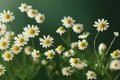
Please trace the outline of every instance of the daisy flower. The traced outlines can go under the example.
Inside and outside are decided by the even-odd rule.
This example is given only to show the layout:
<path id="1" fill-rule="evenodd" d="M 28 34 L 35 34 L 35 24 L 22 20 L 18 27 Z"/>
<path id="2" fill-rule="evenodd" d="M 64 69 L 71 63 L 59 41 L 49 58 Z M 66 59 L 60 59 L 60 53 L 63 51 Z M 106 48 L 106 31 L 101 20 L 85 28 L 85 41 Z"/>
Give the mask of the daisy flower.
<path id="1" fill-rule="evenodd" d="M 71 26 L 74 24 L 75 20 L 73 20 L 73 18 L 69 16 L 66 17 L 65 17 L 61 20 L 63 23 L 63 25 L 67 28 L 73 27 Z"/>
<path id="2" fill-rule="evenodd" d="M 2 53 L 2 56 L 4 60 L 4 61 L 8 61 L 12 60 L 14 56 L 11 51 L 5 51 L 3 55 Z"/>
<path id="3" fill-rule="evenodd" d="M 120 60 L 115 60 L 117 59 L 113 60 L 112 60 L 110 64 L 110 69 L 115 70 L 119 70 L 120 68 Z"/>
<path id="4" fill-rule="evenodd" d="M 118 50 L 114 50 L 111 54 L 112 58 L 120 58 L 120 50 L 116 49 Z"/>
<path id="5" fill-rule="evenodd" d="M 17 8 L 22 12 L 26 12 L 28 11 L 33 7 L 24 3 L 21 3 L 20 7 Z"/>
<path id="6" fill-rule="evenodd" d="M 14 54 L 17 54 L 21 52 L 22 48 L 22 46 L 21 48 L 18 44 L 14 44 L 11 49 Z"/>
<path id="7" fill-rule="evenodd" d="M 83 24 L 74 24 L 72 28 L 75 33 L 79 33 L 83 31 L 84 27 L 83 29 Z"/>
<path id="8" fill-rule="evenodd" d="M 115 37 L 116 36 L 119 36 L 119 32 L 114 32 Z"/>
<path id="9" fill-rule="evenodd" d="M 3 35 L 6 31 L 6 25 L 1 23 L 0 24 L 0 35 Z"/>
<path id="10" fill-rule="evenodd" d="M 62 26 L 60 26 L 56 31 L 56 33 L 59 33 L 61 35 L 66 32 L 65 28 Z"/>
<path id="11" fill-rule="evenodd" d="M 34 9 L 29 9 L 27 12 L 28 17 L 33 18 L 38 14 L 38 11 Z"/>
<path id="12" fill-rule="evenodd" d="M 81 50 L 83 50 L 87 48 L 88 47 L 88 43 L 84 38 L 81 42 L 79 39 L 78 44 L 78 48 Z"/>
<path id="13" fill-rule="evenodd" d="M 14 17 L 13 12 L 10 12 L 10 10 L 7 11 L 3 10 L 3 13 L 0 13 L 0 21 L 4 23 L 10 22 L 14 20 L 15 19 L 15 15 Z"/>
<path id="14" fill-rule="evenodd" d="M 5 33 L 5 38 L 8 40 L 12 39 L 15 33 L 11 31 Z"/>
<path id="15" fill-rule="evenodd" d="M 0 76 L 5 74 L 6 70 L 4 66 L 0 64 Z"/>
<path id="16" fill-rule="evenodd" d="M 25 54 L 30 55 L 32 52 L 32 47 L 28 46 L 24 48 L 24 50 Z"/>
<path id="17" fill-rule="evenodd" d="M 73 72 L 70 68 L 71 67 L 63 67 L 62 70 L 62 74 L 65 76 L 71 76 L 72 71 Z"/>
<path id="18" fill-rule="evenodd" d="M 54 50 L 58 52 L 57 53 L 61 54 L 62 51 L 63 53 L 64 47 L 61 45 L 60 45 Z"/>
<path id="19" fill-rule="evenodd" d="M 35 38 L 33 37 L 38 36 L 40 31 L 38 27 L 33 25 L 29 25 L 28 23 L 28 26 L 24 28 L 23 36 L 24 34 L 26 37 L 30 37 Z"/>
<path id="20" fill-rule="evenodd" d="M 55 43 L 53 42 L 54 38 L 49 35 L 47 37 L 44 35 L 43 34 L 43 38 L 39 38 L 40 41 L 40 45 L 43 45 L 41 46 L 46 48 L 52 46 L 52 43 Z"/>
<path id="21" fill-rule="evenodd" d="M 74 56 L 75 53 L 73 49 L 71 49 L 63 53 L 65 57 L 69 57 Z"/>
<path id="22" fill-rule="evenodd" d="M 87 79 L 92 79 L 90 80 L 94 79 L 98 79 L 97 78 L 96 76 L 97 76 L 95 72 L 93 71 L 89 71 L 86 73 Z"/>
<path id="23" fill-rule="evenodd" d="M 82 39 L 86 39 L 90 34 L 89 32 L 84 32 L 84 33 L 78 36 L 78 38 Z"/>
<path id="24" fill-rule="evenodd" d="M 47 56 L 47 59 L 52 59 L 54 57 L 55 53 L 56 52 L 52 50 L 48 50 L 47 53 L 46 51 L 44 55 Z"/>
<path id="25" fill-rule="evenodd" d="M 78 67 L 80 60 L 79 58 L 70 58 L 70 60 L 69 61 L 71 66 L 74 67 Z"/>
<path id="26" fill-rule="evenodd" d="M 78 46 L 77 42 L 72 42 L 71 45 L 72 50 L 73 49 L 77 47 Z"/>
<path id="27" fill-rule="evenodd" d="M 40 54 L 39 50 L 36 50 L 34 49 L 31 55 L 32 55 L 33 58 L 37 58 L 41 55 Z"/>
<path id="28" fill-rule="evenodd" d="M 39 13 L 39 15 L 38 13 L 35 17 L 36 22 L 39 23 L 43 23 L 45 19 L 45 18 L 44 14 Z"/>
<path id="29" fill-rule="evenodd" d="M 107 20 L 101 19 L 102 20 L 98 19 L 98 23 L 97 21 L 93 22 L 96 23 L 92 26 L 97 27 L 98 32 L 99 31 L 102 31 L 107 30 L 108 26 L 109 28 L 109 22 L 108 24 Z"/>
<path id="30" fill-rule="evenodd" d="M 3 38 L 1 38 L 0 41 L 0 49 L 4 50 L 8 48 L 9 46 L 9 41 L 7 39 Z"/>
<path id="31" fill-rule="evenodd" d="M 82 69 L 88 66 L 87 64 L 81 61 L 80 61 L 78 65 L 77 64 L 76 68 L 81 70 Z"/>

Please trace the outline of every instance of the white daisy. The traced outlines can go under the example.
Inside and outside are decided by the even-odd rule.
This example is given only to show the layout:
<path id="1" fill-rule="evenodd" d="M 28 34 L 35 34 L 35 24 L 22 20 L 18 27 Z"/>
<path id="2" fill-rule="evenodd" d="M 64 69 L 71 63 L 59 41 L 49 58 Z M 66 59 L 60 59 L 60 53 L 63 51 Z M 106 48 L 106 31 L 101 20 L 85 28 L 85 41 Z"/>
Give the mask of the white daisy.
<path id="1" fill-rule="evenodd" d="M 118 49 L 116 50 L 114 50 L 111 54 L 112 58 L 120 58 L 120 50 Z"/>
<path id="2" fill-rule="evenodd" d="M 83 24 L 74 24 L 72 28 L 75 33 L 79 33 L 83 31 L 84 27 L 83 29 Z"/>
<path id="3" fill-rule="evenodd" d="M 62 26 L 60 26 L 56 31 L 56 33 L 59 33 L 61 35 L 66 32 L 65 28 Z"/>
<path id="4" fill-rule="evenodd" d="M 94 79 L 98 79 L 97 78 L 96 76 L 97 76 L 95 72 L 93 71 L 89 71 L 86 73 L 87 79 L 92 79 L 90 80 Z"/>
<path id="5" fill-rule="evenodd" d="M 17 8 L 22 12 L 26 12 L 28 11 L 33 7 L 29 5 L 28 5 L 25 3 L 21 3 L 20 7 Z"/>
<path id="6" fill-rule="evenodd" d="M 0 13 L 0 21 L 4 23 L 10 22 L 14 20 L 15 19 L 15 15 L 14 17 L 13 12 L 10 12 L 10 10 L 7 11 L 3 10 L 3 13 Z"/>
<path id="7" fill-rule="evenodd" d="M 30 55 L 32 52 L 32 47 L 28 46 L 27 45 L 24 49 L 25 54 Z"/>
<path id="8" fill-rule="evenodd" d="M 4 66 L 0 64 L 0 76 L 5 74 L 6 70 Z"/>
<path id="9" fill-rule="evenodd" d="M 72 50 L 73 49 L 77 47 L 78 46 L 77 42 L 72 42 L 71 45 Z"/>
<path id="10" fill-rule="evenodd" d="M 11 51 L 5 51 L 3 55 L 2 53 L 2 56 L 4 60 L 4 61 L 8 61 L 12 60 L 14 56 Z"/>
<path id="11" fill-rule="evenodd" d="M 62 51 L 63 53 L 64 47 L 61 45 L 60 45 L 54 50 L 57 51 L 58 54 L 61 54 Z"/>
<path id="12" fill-rule="evenodd" d="M 28 17 L 33 18 L 38 14 L 38 11 L 34 9 L 29 9 L 27 12 Z"/>
<path id="13" fill-rule="evenodd" d="M 97 27 L 98 32 L 99 31 L 102 31 L 107 30 L 108 26 L 109 28 L 109 22 L 108 24 L 107 20 L 101 19 L 102 20 L 98 19 L 98 23 L 97 21 L 93 22 L 96 23 L 92 26 Z"/>
<path id="14" fill-rule="evenodd" d="M 39 29 L 37 26 L 31 25 L 28 24 L 28 26 L 24 28 L 23 36 L 24 35 L 27 37 L 32 37 L 32 38 L 39 35 L 40 30 Z"/>
<path id="15" fill-rule="evenodd" d="M 7 39 L 3 38 L 1 38 L 0 41 L 0 49 L 4 50 L 8 48 L 9 46 L 9 41 Z"/>
<path id="16" fill-rule="evenodd" d="M 36 50 L 34 49 L 31 55 L 32 55 L 33 58 L 37 58 L 41 55 L 40 54 L 39 50 Z"/>
<path id="17" fill-rule="evenodd" d="M 39 15 L 38 13 L 35 17 L 36 22 L 39 23 L 43 23 L 45 19 L 45 18 L 44 14 L 39 13 Z"/>
<path id="18" fill-rule="evenodd" d="M 55 51 L 51 50 L 47 50 L 49 51 L 46 51 L 44 55 L 47 56 L 47 59 L 52 59 L 54 57 L 55 53 Z"/>
<path id="19" fill-rule="evenodd" d="M 87 48 L 88 47 L 88 43 L 84 38 L 81 42 L 79 39 L 78 44 L 78 48 L 81 50 L 83 50 Z"/>
<path id="20" fill-rule="evenodd" d="M 11 31 L 5 33 L 5 38 L 8 40 L 12 39 L 15 33 Z"/>
<path id="21" fill-rule="evenodd" d="M 48 63 L 46 59 L 42 59 L 41 62 L 41 64 L 45 66 L 46 64 L 47 66 L 47 62 Z"/>
<path id="22" fill-rule="evenodd" d="M 104 53 L 105 53 L 105 52 L 107 48 L 106 44 L 104 43 L 100 43 L 99 47 L 98 48 L 99 53 L 100 55 Z"/>
<path id="23" fill-rule="evenodd" d="M 63 23 L 63 25 L 67 28 L 73 27 L 71 26 L 74 24 L 75 20 L 73 20 L 73 18 L 69 16 L 66 17 L 65 17 L 61 20 Z"/>
<path id="24" fill-rule="evenodd" d="M 80 59 L 78 58 L 70 58 L 70 60 L 69 61 L 71 66 L 74 67 L 78 67 L 79 63 L 80 63 Z"/>
<path id="25" fill-rule="evenodd" d="M 115 37 L 116 36 L 119 36 L 119 32 L 114 32 Z"/>
<path id="26" fill-rule="evenodd" d="M 110 69 L 115 70 L 120 70 L 120 60 L 115 60 L 117 59 L 113 60 L 112 60 L 110 64 Z"/>
<path id="27" fill-rule="evenodd" d="M 62 70 L 62 74 L 65 76 L 71 76 L 72 71 L 73 72 L 70 68 L 71 67 L 63 67 Z"/>
<path id="28" fill-rule="evenodd" d="M 80 61 L 78 65 L 77 64 L 76 68 L 81 70 L 82 69 L 88 66 L 87 64 L 82 61 Z"/>
<path id="29" fill-rule="evenodd" d="M 17 54 L 21 52 L 22 48 L 22 46 L 21 48 L 18 44 L 14 44 L 11 49 L 14 54 Z"/>
<path id="30" fill-rule="evenodd" d="M 40 41 L 40 45 L 43 45 L 41 46 L 46 48 L 52 46 L 52 43 L 55 43 L 53 42 L 54 38 L 49 35 L 47 37 L 44 35 L 43 34 L 43 38 L 39 38 Z"/>
<path id="31" fill-rule="evenodd" d="M 78 36 L 78 38 L 83 39 L 87 38 L 90 34 L 89 32 L 84 32 L 84 33 Z"/>
<path id="32" fill-rule="evenodd" d="M 69 57 L 74 56 L 75 53 L 73 49 L 71 49 L 63 53 L 65 57 Z"/>
<path id="33" fill-rule="evenodd" d="M 0 24 L 0 35 L 3 35 L 6 31 L 6 25 L 1 23 Z"/>

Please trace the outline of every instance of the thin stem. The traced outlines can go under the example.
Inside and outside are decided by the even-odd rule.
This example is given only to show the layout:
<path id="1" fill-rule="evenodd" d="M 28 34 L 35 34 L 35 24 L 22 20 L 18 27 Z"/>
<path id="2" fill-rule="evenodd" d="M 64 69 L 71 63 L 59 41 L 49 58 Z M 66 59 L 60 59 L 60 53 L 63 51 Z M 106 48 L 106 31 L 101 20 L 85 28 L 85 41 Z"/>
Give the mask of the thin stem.
<path id="1" fill-rule="evenodd" d="M 34 40 L 33 39 L 31 40 L 33 49 L 34 49 Z"/>
<path id="2" fill-rule="evenodd" d="M 94 52 L 96 55 L 96 41 L 99 33 L 98 31 L 94 39 Z"/>
<path id="3" fill-rule="evenodd" d="M 62 35 L 60 36 L 64 43 L 69 47 L 70 47 L 68 43 L 63 37 Z"/>
<path id="4" fill-rule="evenodd" d="M 71 43 L 70 34 L 70 29 L 68 27 L 68 42 Z"/>

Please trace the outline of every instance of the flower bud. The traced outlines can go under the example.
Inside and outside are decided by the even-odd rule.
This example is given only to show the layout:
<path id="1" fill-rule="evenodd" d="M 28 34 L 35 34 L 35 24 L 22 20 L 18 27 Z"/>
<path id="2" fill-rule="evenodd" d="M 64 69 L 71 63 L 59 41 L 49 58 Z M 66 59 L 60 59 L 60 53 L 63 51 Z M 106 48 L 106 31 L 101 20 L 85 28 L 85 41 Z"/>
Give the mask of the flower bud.
<path id="1" fill-rule="evenodd" d="M 107 48 L 106 44 L 102 43 L 101 43 L 98 48 L 98 49 L 100 56 L 103 52 L 104 54 Z"/>

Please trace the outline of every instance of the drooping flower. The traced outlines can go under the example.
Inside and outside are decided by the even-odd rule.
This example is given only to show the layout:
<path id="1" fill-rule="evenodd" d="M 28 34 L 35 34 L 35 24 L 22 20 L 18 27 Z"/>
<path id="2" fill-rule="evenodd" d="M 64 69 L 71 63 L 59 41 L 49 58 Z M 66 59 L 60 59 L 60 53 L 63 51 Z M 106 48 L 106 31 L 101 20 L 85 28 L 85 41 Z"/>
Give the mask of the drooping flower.
<path id="1" fill-rule="evenodd" d="M 65 33 L 66 31 L 64 27 L 62 26 L 60 26 L 56 31 L 56 33 L 59 33 L 61 35 Z"/>
<path id="2" fill-rule="evenodd" d="M 114 32 L 115 37 L 116 36 L 119 36 L 119 32 Z"/>
<path id="3" fill-rule="evenodd" d="M 80 35 L 77 37 L 81 39 L 85 39 L 91 34 L 88 32 L 83 32 L 84 33 Z"/>
<path id="4" fill-rule="evenodd" d="M 0 36 L 4 34 L 6 31 L 6 25 L 1 23 L 0 24 Z"/>

